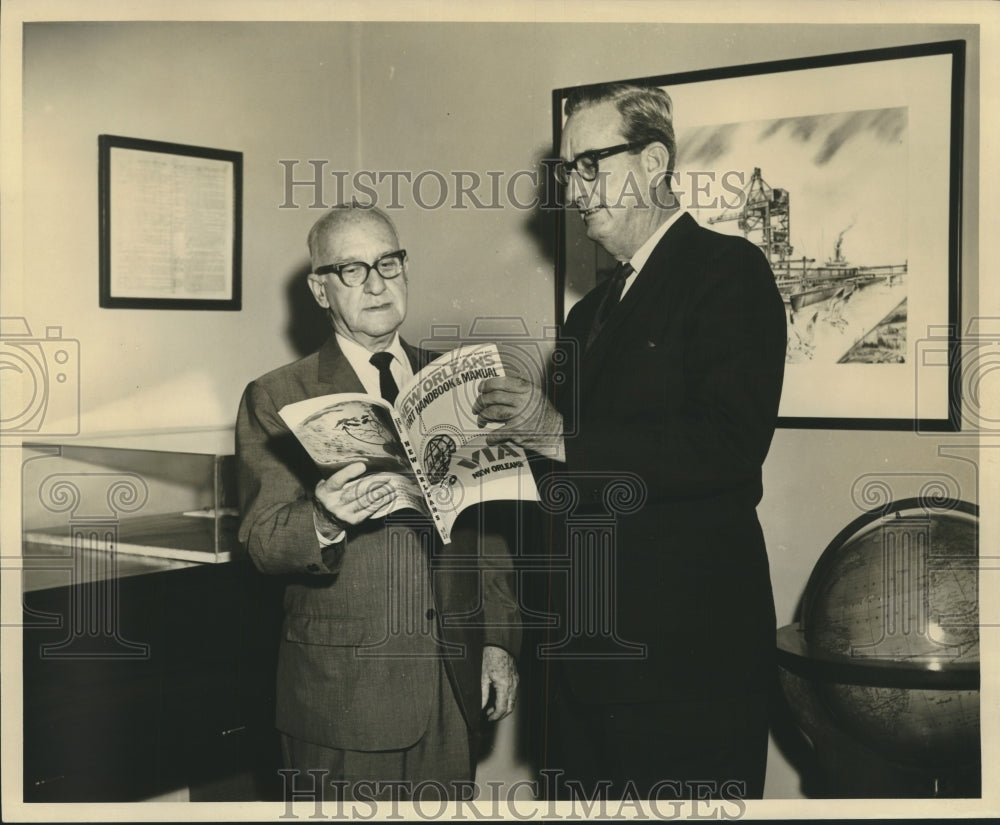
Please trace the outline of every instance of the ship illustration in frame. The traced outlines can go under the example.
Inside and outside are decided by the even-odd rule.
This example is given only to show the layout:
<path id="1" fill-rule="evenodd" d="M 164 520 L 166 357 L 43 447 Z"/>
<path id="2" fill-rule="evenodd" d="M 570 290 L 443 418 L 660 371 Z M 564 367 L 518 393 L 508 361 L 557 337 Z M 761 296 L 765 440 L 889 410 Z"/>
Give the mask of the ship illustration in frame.
<path id="1" fill-rule="evenodd" d="M 856 217 L 838 233 L 831 256 L 821 263 L 805 254 L 797 256 L 791 238 L 792 200 L 789 189 L 770 186 L 756 166 L 738 200 L 739 207 L 727 209 L 707 219 L 709 226 L 733 221 L 743 235 L 754 242 L 768 258 L 788 314 L 789 336 L 786 362 L 796 363 L 817 358 L 817 334 L 825 329 L 837 332 L 839 340 L 831 339 L 823 354 L 839 363 L 904 363 L 906 354 L 906 287 L 907 261 L 858 264 L 844 256 L 845 237 L 856 223 Z"/>

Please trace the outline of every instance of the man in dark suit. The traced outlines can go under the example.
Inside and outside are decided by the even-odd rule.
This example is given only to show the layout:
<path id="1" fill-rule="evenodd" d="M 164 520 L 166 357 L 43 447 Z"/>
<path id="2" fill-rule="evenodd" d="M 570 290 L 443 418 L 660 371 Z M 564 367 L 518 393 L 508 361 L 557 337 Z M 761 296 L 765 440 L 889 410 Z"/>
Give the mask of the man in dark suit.
<path id="1" fill-rule="evenodd" d="M 487 717 L 497 721 L 512 710 L 517 680 L 513 656 L 519 646 L 519 618 L 506 543 L 488 524 L 489 508 L 471 508 L 456 522 L 451 544 L 442 546 L 430 520 L 408 509 L 379 518 L 389 500 L 407 493 L 405 478 L 396 474 L 373 485 L 362 477 L 364 463 L 356 462 L 324 479 L 277 413 L 288 403 L 332 393 L 364 392 L 389 398 L 429 359 L 398 336 L 407 306 L 406 254 L 388 217 L 378 210 L 340 206 L 323 215 L 308 235 L 312 269 L 307 281 L 317 303 L 329 312 L 334 332 L 318 352 L 267 374 L 247 386 L 237 418 L 237 446 L 241 515 L 240 537 L 260 571 L 286 575 L 285 612 L 277 675 L 277 721 L 287 768 L 328 771 L 323 783 L 340 782 L 340 798 L 408 798 L 415 794 L 456 796 L 474 775 L 480 715 L 493 694 Z M 312 779 L 303 775 L 296 783 L 310 787 Z"/>
<path id="2" fill-rule="evenodd" d="M 773 677 L 774 611 L 767 556 L 755 509 L 762 494 L 761 467 L 772 437 L 782 382 L 786 342 L 784 309 L 768 263 L 759 249 L 744 239 L 707 231 L 678 206 L 670 186 L 675 150 L 670 97 L 663 90 L 618 84 L 580 89 L 569 96 L 557 172 L 591 237 L 620 262 L 615 274 L 574 305 L 564 325 L 563 358 L 577 358 L 577 383 L 562 387 L 554 403 L 538 402 L 539 389 L 518 378 L 487 379 L 475 404 L 481 420 L 506 422 L 489 440 L 512 440 L 554 461 L 575 491 L 575 504 L 554 533 L 551 597 L 563 621 L 552 640 L 544 763 L 587 791 L 642 798 L 758 797 L 762 795 L 768 731 L 766 707 Z M 609 556 L 597 558 L 584 541 L 566 541 L 615 505 L 615 481 L 628 485 L 632 502 L 619 508 Z M 592 623 L 594 592 L 611 615 Z M 567 557 L 574 573 L 567 577 L 561 567 Z"/>

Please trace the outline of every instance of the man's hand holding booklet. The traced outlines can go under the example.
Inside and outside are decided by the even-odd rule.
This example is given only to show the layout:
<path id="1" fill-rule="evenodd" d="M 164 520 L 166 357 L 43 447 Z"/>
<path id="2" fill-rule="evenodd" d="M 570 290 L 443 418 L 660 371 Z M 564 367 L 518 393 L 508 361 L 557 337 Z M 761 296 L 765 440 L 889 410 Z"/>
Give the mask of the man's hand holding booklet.
<path id="1" fill-rule="evenodd" d="M 375 518 L 399 509 L 412 508 L 429 514 L 434 520 L 443 541 L 450 542 L 450 529 L 461 510 L 487 500 L 508 499 L 537 500 L 538 494 L 523 449 L 511 444 L 488 445 L 485 437 L 496 427 L 481 428 L 472 409 L 481 381 L 505 374 L 496 344 L 464 345 L 443 355 L 418 372 L 409 384 L 401 388 L 394 407 L 380 397 L 362 394 L 342 393 L 310 398 L 281 408 L 280 415 L 327 478 L 360 461 L 365 466 L 362 474 L 369 489 L 382 488 L 388 492 L 386 505 L 374 513 Z"/>

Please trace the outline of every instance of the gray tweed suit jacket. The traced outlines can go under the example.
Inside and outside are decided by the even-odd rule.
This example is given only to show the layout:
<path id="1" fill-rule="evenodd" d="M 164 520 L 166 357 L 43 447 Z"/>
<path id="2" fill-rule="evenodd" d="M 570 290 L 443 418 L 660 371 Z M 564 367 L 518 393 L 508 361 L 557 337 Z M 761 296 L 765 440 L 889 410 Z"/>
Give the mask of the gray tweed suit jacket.
<path id="1" fill-rule="evenodd" d="M 480 724 L 480 674 L 483 644 L 499 645 L 516 656 L 520 642 L 520 623 L 507 542 L 493 526 L 503 515 L 489 505 L 464 511 L 455 525 L 451 545 L 442 545 L 430 520 L 408 510 L 350 528 L 344 541 L 324 549 L 315 534 L 311 493 L 320 477 L 317 469 L 277 413 L 284 405 L 314 396 L 365 390 L 332 335 L 318 352 L 264 375 L 248 386 L 241 401 L 236 430 L 241 518 L 240 536 L 259 571 L 287 576 L 277 680 L 277 727 L 286 734 L 329 747 L 359 750 L 401 749 L 416 743 L 425 729 L 442 660 L 472 737 Z M 425 354 L 404 344 L 415 370 L 427 359 Z"/>

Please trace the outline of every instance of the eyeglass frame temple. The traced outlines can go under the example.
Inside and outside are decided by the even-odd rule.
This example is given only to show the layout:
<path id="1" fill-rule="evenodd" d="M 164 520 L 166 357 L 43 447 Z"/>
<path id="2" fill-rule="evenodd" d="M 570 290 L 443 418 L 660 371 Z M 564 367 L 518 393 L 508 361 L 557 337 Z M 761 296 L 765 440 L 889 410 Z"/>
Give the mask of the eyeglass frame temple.
<path id="1" fill-rule="evenodd" d="M 581 175 L 581 179 L 589 182 L 596 179 L 599 172 L 599 161 L 618 154 L 648 145 L 649 141 L 640 141 L 615 145 L 595 150 L 588 150 L 577 155 L 567 162 L 561 159 L 556 160 L 554 172 L 557 181 L 564 185 L 568 185 L 571 173 L 575 172 L 580 175 L 577 166 L 580 159 L 586 157 L 592 157 L 595 164 L 595 170 L 594 177 L 589 179 L 585 178 Z M 563 176 L 559 175 L 562 170 Z"/>

